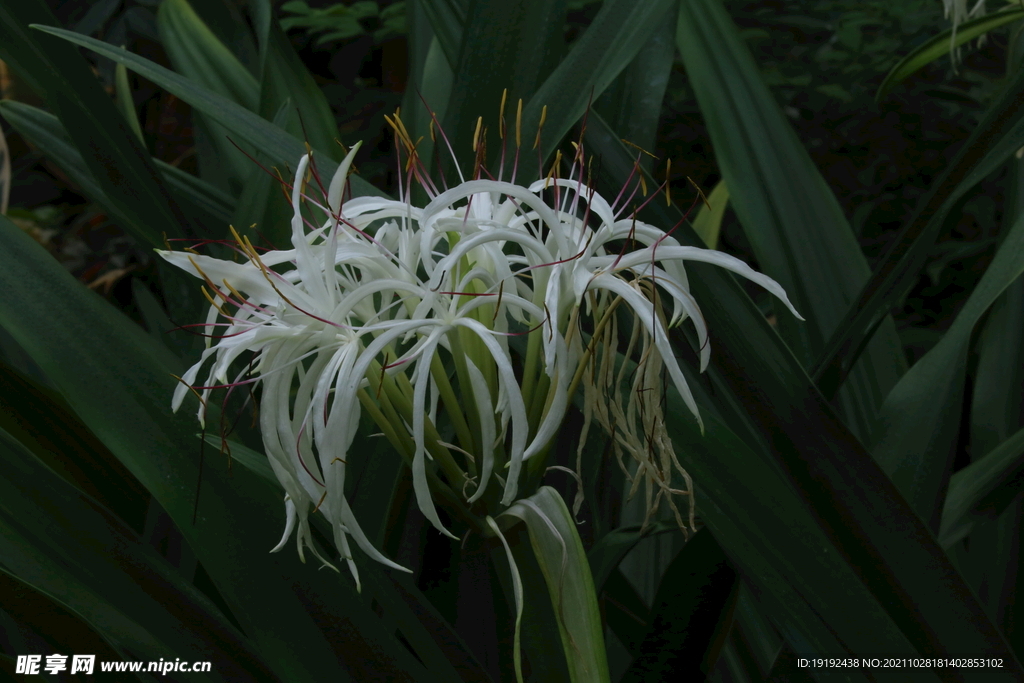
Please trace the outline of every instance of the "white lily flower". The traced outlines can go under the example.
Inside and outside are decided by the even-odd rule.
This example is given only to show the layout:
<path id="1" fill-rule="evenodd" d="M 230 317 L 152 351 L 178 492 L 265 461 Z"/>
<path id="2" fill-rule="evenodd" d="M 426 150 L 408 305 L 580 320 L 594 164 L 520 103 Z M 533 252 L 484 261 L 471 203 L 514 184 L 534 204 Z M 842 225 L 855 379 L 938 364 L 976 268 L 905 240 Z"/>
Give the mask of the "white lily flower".
<path id="1" fill-rule="evenodd" d="M 970 0 L 943 0 L 944 16 L 952 23 L 952 31 L 950 41 L 950 54 L 954 69 L 960 61 L 960 49 L 956 47 L 956 39 L 959 26 L 965 22 L 985 16 L 987 12 L 986 0 L 975 0 L 971 7 Z M 976 40 L 976 44 L 979 48 L 984 44 L 987 36 L 983 34 Z"/>
<path id="2" fill-rule="evenodd" d="M 682 474 L 663 429 L 659 400 L 642 398 L 661 395 L 662 367 L 698 422 L 699 411 L 667 338 L 669 328 L 691 318 L 699 335 L 701 371 L 709 360 L 708 332 L 688 286 L 683 262 L 693 260 L 720 265 L 767 288 L 799 318 L 779 284 L 721 252 L 683 246 L 661 229 L 629 218 L 578 179 L 541 179 L 529 185 L 477 177 L 440 192 L 424 181 L 431 201 L 420 209 L 408 199 L 342 198 L 357 144 L 343 161 L 319 203 L 307 195 L 311 156 L 300 159 L 292 188 L 292 249 L 258 253 L 248 240 L 235 236 L 244 264 L 191 253 L 160 251 L 162 258 L 204 280 L 212 306 L 205 324 L 220 330 L 174 392 L 175 411 L 191 389 L 202 397 L 199 419 L 213 387 L 261 383 L 260 423 L 267 456 L 286 493 L 286 529 L 276 552 L 296 530 L 299 553 L 312 545 L 307 516 L 319 509 L 332 524 L 335 544 L 358 582 L 348 537 L 378 562 L 401 569 L 372 546 L 353 515 L 344 494 L 345 468 L 364 408 L 411 466 L 418 507 L 437 529 L 448 535 L 434 507 L 439 490 L 463 506 L 509 505 L 517 499 L 523 462 L 546 454 L 578 384 L 584 382 L 587 427 L 595 418 L 610 434 L 619 457 L 626 452 L 639 462 L 634 482 L 648 481 L 648 498 L 681 492 L 669 487 L 673 464 Z M 632 315 L 628 357 L 640 353 L 631 391 L 625 392 L 627 362 L 616 367 L 618 318 L 624 310 Z M 454 427 L 458 446 L 439 439 L 439 420 Z M 526 336 L 526 354 L 517 358 L 509 339 Z M 255 361 L 229 381 L 230 374 L 245 354 Z M 206 383 L 192 387 L 208 363 Z M 583 169 L 581 150 L 573 169 Z M 455 368 L 454 383 L 445 367 Z"/>

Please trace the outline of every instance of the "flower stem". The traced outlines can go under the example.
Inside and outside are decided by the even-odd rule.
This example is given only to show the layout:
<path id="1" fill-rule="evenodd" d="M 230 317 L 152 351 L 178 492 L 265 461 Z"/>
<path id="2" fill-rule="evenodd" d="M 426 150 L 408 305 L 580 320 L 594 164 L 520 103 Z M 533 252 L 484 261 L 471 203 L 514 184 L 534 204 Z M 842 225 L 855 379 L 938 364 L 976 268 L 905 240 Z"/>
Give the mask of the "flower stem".
<path id="1" fill-rule="evenodd" d="M 411 466 L 414 447 L 406 432 L 395 429 L 392 420 L 398 418 L 397 414 L 386 397 L 382 397 L 381 403 L 390 410 L 385 411 L 362 389 L 357 392 L 357 396 L 362 406 L 382 431 L 388 440 L 407 464 Z M 481 531 L 486 528 L 472 513 L 457 493 L 446 483 L 438 478 L 436 474 L 428 469 L 427 476 L 431 487 L 449 505 L 451 510 L 455 512 L 474 529 Z M 385 412 L 393 413 L 393 417 L 389 419 Z"/>
<path id="2" fill-rule="evenodd" d="M 424 444 L 426 449 L 439 465 L 452 485 L 461 489 L 467 477 L 455 461 L 448 449 L 440 445 L 441 438 L 429 417 L 424 416 Z M 367 375 L 372 385 L 376 382 L 381 382 L 383 392 L 407 423 L 411 424 L 413 420 L 412 404 L 407 395 L 386 372 L 382 372 L 382 368 L 379 361 L 373 360 Z M 399 375 L 399 379 L 409 380 L 403 375 Z M 412 389 L 408 386 L 407 391 Z"/>
<path id="3" fill-rule="evenodd" d="M 459 441 L 465 448 L 473 448 L 473 439 L 472 433 L 463 413 L 462 407 L 455 394 L 452 386 L 448 378 L 447 372 L 439 356 L 435 354 L 431 361 L 431 373 L 438 388 L 447 413 L 452 421 Z M 476 476 L 476 466 L 474 461 L 467 458 L 467 466 L 470 476 Z"/>

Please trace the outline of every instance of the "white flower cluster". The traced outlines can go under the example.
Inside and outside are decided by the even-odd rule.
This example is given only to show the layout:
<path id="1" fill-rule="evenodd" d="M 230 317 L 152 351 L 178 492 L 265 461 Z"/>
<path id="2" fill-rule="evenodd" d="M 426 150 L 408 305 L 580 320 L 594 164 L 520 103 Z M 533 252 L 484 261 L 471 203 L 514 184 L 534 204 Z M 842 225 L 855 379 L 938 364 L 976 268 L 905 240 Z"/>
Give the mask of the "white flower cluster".
<path id="1" fill-rule="evenodd" d="M 598 341 L 597 325 L 613 304 L 633 313 L 633 333 L 645 338 L 645 361 L 663 368 L 698 421 L 698 411 L 669 343 L 667 328 L 690 317 L 700 340 L 701 370 L 707 365 L 710 349 L 703 319 L 689 292 L 684 260 L 714 263 L 762 285 L 796 313 L 779 284 L 722 252 L 683 246 L 659 228 L 617 215 L 609 203 L 576 179 L 541 179 L 527 187 L 498 180 L 472 179 L 438 194 L 422 209 L 409 202 L 365 196 L 341 203 L 356 146 L 340 165 L 320 203 L 309 196 L 310 156 L 300 159 L 292 188 L 291 249 L 259 253 L 247 239 L 238 238 L 237 249 L 246 259 L 236 262 L 187 252 L 159 252 L 167 261 L 203 279 L 212 292 L 207 327 L 216 328 L 201 359 L 186 373 L 172 400 L 176 411 L 206 363 L 213 361 L 200 390 L 204 404 L 214 386 L 261 382 L 260 422 L 266 454 L 286 493 L 287 525 L 278 551 L 297 527 L 299 553 L 312 545 L 307 516 L 317 509 L 331 522 L 337 547 L 354 573 L 348 535 L 375 560 L 400 569 L 373 547 L 355 519 L 344 494 L 346 463 L 363 408 L 387 419 L 394 434 L 410 445 L 412 474 L 419 509 L 443 532 L 431 495 L 431 459 L 456 452 L 466 457 L 473 476 L 447 483 L 475 503 L 495 477 L 503 487 L 502 504 L 516 500 L 520 470 L 525 460 L 545 451 L 563 421 L 570 395 L 592 358 L 582 322 L 592 320 L 589 339 Z M 440 404 L 461 435 L 459 447 L 442 442 L 436 434 Z M 229 379 L 229 368 L 247 352 L 255 354 L 255 365 Z M 527 357 L 514 360 L 510 339 L 529 336 Z M 457 388 L 450 383 L 445 363 L 456 368 Z M 646 373 L 648 382 L 660 381 L 660 372 Z"/>

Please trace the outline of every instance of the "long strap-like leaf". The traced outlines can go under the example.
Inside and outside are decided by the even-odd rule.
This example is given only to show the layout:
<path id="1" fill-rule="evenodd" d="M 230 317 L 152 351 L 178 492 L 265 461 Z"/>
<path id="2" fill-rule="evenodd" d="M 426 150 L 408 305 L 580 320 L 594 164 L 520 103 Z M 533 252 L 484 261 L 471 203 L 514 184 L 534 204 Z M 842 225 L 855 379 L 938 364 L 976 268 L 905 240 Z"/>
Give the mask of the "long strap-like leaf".
<path id="1" fill-rule="evenodd" d="M 1024 68 L 1007 84 L 999 99 L 993 104 L 956 156 L 922 199 L 912 219 L 903 227 L 867 282 L 836 328 L 813 367 L 812 375 L 826 396 L 832 396 L 893 304 L 908 288 L 924 263 L 950 209 L 968 190 L 994 171 L 1024 144 Z"/>
<path id="2" fill-rule="evenodd" d="M 995 673 L 1009 681 L 1024 674 L 1007 644 L 933 536 L 864 447 L 838 417 L 789 350 L 733 278 L 712 268 L 693 263 L 689 268 L 692 294 L 700 304 L 713 339 L 711 376 L 721 411 L 743 411 L 735 420 L 755 425 L 769 445 L 774 467 L 785 472 L 817 516 L 821 528 L 905 635 L 920 651 L 934 653 L 977 652 L 998 653 L 1011 667 Z M 592 151 L 599 149 L 612 187 L 598 183 L 599 192 L 614 192 L 633 169 L 633 156 L 613 132 L 601 127 L 597 116 L 589 120 L 585 141 Z M 671 227 L 681 221 L 680 211 L 652 201 L 638 217 L 650 223 Z M 683 242 L 698 247 L 701 239 L 683 224 L 673 234 Z"/>

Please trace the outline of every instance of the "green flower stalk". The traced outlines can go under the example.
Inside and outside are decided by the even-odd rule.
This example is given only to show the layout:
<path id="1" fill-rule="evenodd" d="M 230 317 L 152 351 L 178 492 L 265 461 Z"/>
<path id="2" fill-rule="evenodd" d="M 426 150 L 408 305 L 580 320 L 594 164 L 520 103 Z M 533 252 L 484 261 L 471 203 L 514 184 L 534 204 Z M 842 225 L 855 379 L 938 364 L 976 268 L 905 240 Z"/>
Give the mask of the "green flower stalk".
<path id="1" fill-rule="evenodd" d="M 391 122 L 407 154 L 401 200 L 363 197 L 342 201 L 357 145 L 348 154 L 325 189 L 310 154 L 300 158 L 292 186 L 291 249 L 262 251 L 234 232 L 239 262 L 187 252 L 159 251 L 162 258 L 202 279 L 210 302 L 207 348 L 173 395 L 175 411 L 191 389 L 202 397 L 199 418 L 213 388 L 261 383 L 260 425 L 267 458 L 286 492 L 286 526 L 277 552 L 295 531 L 299 555 L 312 546 L 308 517 L 319 510 L 332 525 L 336 547 L 358 581 L 349 538 L 379 563 L 403 569 L 372 547 L 344 496 L 346 466 L 362 411 L 366 410 L 411 468 L 418 508 L 440 532 L 450 535 L 437 514 L 435 499 L 484 527 L 486 514 L 496 514 L 519 499 L 524 467 L 535 473 L 542 467 L 575 391 L 583 384 L 586 428 L 596 421 L 612 438 L 619 458 L 627 454 L 637 462 L 633 488 L 646 481 L 649 509 L 667 494 L 689 493 L 670 487 L 673 468 L 684 475 L 664 431 L 661 401 L 666 375 L 698 422 L 700 413 L 669 343 L 668 329 L 692 319 L 700 344 L 700 368 L 706 368 L 710 354 L 708 331 L 687 282 L 686 260 L 717 264 L 763 286 L 798 316 L 779 284 L 724 253 L 680 245 L 668 231 L 638 221 L 628 209 L 642 182 L 636 175 L 612 203 L 584 182 L 585 154 L 578 144 L 566 179 L 553 173 L 525 185 L 516 183 L 516 162 L 509 179 L 488 177 L 478 162 L 475 177 L 440 190 L 428 176 L 397 115 Z M 430 199 L 424 206 L 414 205 L 410 188 L 417 181 Z M 454 429 L 456 444 L 441 440 L 439 426 L 446 421 Z M 619 360 L 619 328 L 629 326 L 624 362 Z M 252 354 L 254 362 L 232 377 L 234 362 Z M 205 381 L 194 388 L 200 373 L 209 364 Z"/>

